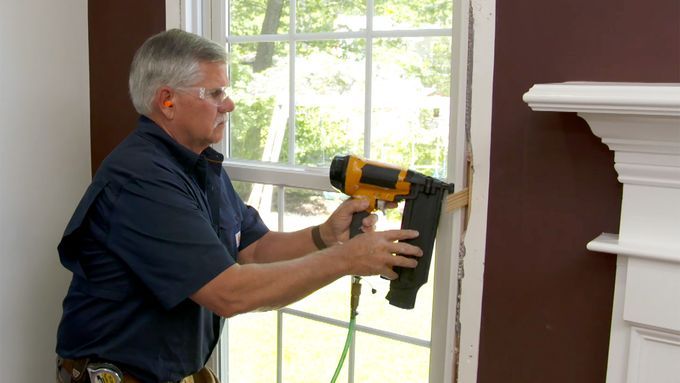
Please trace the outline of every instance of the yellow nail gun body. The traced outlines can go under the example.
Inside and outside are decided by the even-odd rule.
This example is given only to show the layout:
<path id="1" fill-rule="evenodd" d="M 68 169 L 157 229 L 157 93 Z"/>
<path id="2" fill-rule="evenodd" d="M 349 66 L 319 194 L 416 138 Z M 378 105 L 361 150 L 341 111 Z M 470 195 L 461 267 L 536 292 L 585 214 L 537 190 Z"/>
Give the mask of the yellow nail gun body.
<path id="1" fill-rule="evenodd" d="M 369 214 L 379 208 L 380 202 L 396 202 L 405 201 L 404 211 L 400 228 L 417 230 L 420 234 L 417 238 L 405 241 L 421 248 L 423 255 L 418 261 L 418 265 L 415 269 L 401 268 L 395 270 L 400 276 L 391 282 L 387 298 L 390 304 L 401 308 L 410 309 L 414 307 L 418 289 L 427 282 L 432 253 L 443 199 L 446 193 L 453 193 L 454 185 L 414 171 L 378 162 L 365 160 L 357 156 L 347 155 L 334 157 L 330 169 L 330 182 L 336 189 L 354 198 L 361 198 L 369 201 L 369 207 L 366 211 L 354 214 L 350 230 L 351 237 L 361 233 L 361 221 Z"/>

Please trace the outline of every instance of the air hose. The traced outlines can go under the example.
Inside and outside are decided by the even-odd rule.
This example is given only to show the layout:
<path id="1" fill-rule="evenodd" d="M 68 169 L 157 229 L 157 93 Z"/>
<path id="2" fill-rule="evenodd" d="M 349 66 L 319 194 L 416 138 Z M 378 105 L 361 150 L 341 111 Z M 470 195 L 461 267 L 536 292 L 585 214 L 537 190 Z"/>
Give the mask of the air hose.
<path id="1" fill-rule="evenodd" d="M 352 281 L 350 303 L 350 318 L 347 337 L 345 343 L 338 365 L 332 378 L 331 383 L 335 383 L 341 371 L 348 351 L 353 341 L 355 331 L 357 311 L 361 289 L 361 277 L 357 276 L 352 276 Z"/>

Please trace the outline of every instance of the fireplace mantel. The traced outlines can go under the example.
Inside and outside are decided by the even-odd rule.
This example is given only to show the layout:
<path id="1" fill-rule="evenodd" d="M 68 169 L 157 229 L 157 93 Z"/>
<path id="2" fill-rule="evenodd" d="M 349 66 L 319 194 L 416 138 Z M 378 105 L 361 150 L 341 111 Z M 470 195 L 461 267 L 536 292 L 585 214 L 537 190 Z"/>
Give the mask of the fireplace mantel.
<path id="1" fill-rule="evenodd" d="M 607 382 L 676 382 L 680 374 L 680 309 L 680 84 L 568 82 L 555 84 L 536 84 L 522 97 L 534 111 L 575 112 L 588 123 L 593 133 L 615 153 L 614 165 L 623 188 L 620 228 L 619 234 L 604 233 L 587 244 L 589 250 L 617 254 L 617 271 L 611 330 Z"/>

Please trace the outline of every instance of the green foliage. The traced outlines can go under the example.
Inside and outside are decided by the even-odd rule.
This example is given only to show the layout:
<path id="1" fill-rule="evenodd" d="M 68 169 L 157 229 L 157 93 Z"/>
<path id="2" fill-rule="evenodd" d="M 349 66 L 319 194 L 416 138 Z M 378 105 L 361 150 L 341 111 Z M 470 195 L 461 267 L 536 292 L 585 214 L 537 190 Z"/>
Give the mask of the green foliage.
<path id="1" fill-rule="evenodd" d="M 450 96 L 450 70 L 451 56 L 450 39 L 440 38 L 438 39 L 430 39 L 419 42 L 416 49 L 422 54 L 423 58 L 418 64 L 410 63 L 405 63 L 403 68 L 410 74 L 420 79 L 424 86 L 433 88 L 438 95 L 446 96 Z"/>
<path id="2" fill-rule="evenodd" d="M 231 145 L 230 152 L 233 157 L 242 159 L 257 160 L 261 159 L 266 135 L 271 121 L 273 106 L 273 99 L 259 99 L 250 104 L 240 101 L 236 101 L 236 110 L 240 111 L 231 115 L 230 129 L 231 131 Z"/>
<path id="3" fill-rule="evenodd" d="M 361 16 L 366 14 L 366 9 L 365 2 L 361 0 L 302 0 L 297 2 L 297 27 L 298 31 L 307 33 L 314 32 L 346 31 L 355 29 L 350 25 L 343 23 L 342 16 Z"/>
<path id="4" fill-rule="evenodd" d="M 257 35 L 261 33 L 262 27 L 268 4 L 268 0 L 230 0 L 228 3 L 230 7 L 230 13 L 231 17 L 229 25 L 230 28 L 229 35 Z M 283 4 L 281 17 L 279 21 L 278 33 L 286 33 L 289 28 L 289 1 L 282 0 Z"/>
<path id="5" fill-rule="evenodd" d="M 319 107 L 299 107 L 296 112 L 296 163 L 315 166 L 327 166 L 335 155 L 351 151 L 356 145 L 356 138 L 347 136 L 344 128 L 347 124 L 347 121 L 335 120 L 323 115 Z"/>
<path id="6" fill-rule="evenodd" d="M 400 24 L 423 26 L 451 27 L 452 23 L 452 8 L 453 2 L 449 0 L 422 1 L 408 0 L 375 0 L 375 14 L 379 16 L 381 15 L 388 16 L 396 22 Z"/>

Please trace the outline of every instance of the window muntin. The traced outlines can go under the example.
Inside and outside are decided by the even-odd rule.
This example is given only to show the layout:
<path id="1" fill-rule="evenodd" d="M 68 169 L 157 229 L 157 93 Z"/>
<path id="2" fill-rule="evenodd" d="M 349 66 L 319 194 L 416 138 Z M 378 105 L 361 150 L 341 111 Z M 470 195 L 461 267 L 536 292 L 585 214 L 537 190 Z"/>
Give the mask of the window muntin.
<path id="1" fill-rule="evenodd" d="M 313 10 L 313 2 L 296 2 L 294 8 L 284 1 L 275 33 L 263 33 L 262 23 L 265 17 L 266 1 L 240 1 L 259 12 L 257 17 L 241 22 L 229 21 L 227 40 L 231 51 L 231 80 L 236 92 L 240 91 L 249 104 L 238 105 L 231 122 L 234 133 L 229 136 L 230 170 L 242 169 L 237 160 L 253 160 L 265 165 L 310 166 L 326 170 L 333 155 L 351 153 L 405 166 L 442 178 L 446 176 L 448 151 L 451 44 L 451 3 L 434 0 L 424 2 L 438 10 L 436 15 L 427 15 L 420 3 L 415 5 L 424 15 L 412 16 L 394 12 L 412 1 L 368 0 L 363 15 L 359 2 L 323 2 L 336 9 L 354 9 L 344 24 L 320 18 L 311 21 L 297 14 Z M 356 344 L 356 350 L 367 339 L 380 338 L 388 355 L 401 347 L 420 361 L 412 381 L 427 381 L 428 370 L 429 349 L 434 261 L 429 282 L 419 291 L 416 310 L 406 311 L 389 306 L 384 299 L 388 281 L 379 280 L 373 284 L 385 290 L 371 296 L 369 283 L 364 283 Z M 290 372 L 305 363 L 291 359 L 288 343 L 295 339 L 286 323 L 295 320 L 303 327 L 310 322 L 318 322 L 319 328 L 331 328 L 348 318 L 349 280 L 341 279 L 311 296 L 276 313 L 277 339 L 277 381 L 299 381 Z M 260 171 L 259 166 L 237 171 L 245 179 L 274 180 L 282 185 L 310 184 L 309 177 L 328 177 L 322 173 L 304 173 L 304 177 L 281 172 L 274 166 Z M 361 371 L 359 358 L 376 358 L 375 351 L 364 351 L 360 357 L 355 349 L 351 352 L 340 381 L 391 381 L 386 377 L 376 380 L 359 378 L 372 372 L 371 362 Z M 288 205 L 287 187 L 260 185 L 261 190 L 271 189 L 274 196 L 268 204 L 255 206 L 263 209 Z M 323 367 L 321 361 L 313 366 L 323 369 L 323 382 L 333 372 L 347 330 L 341 330 L 335 341 L 340 343 L 329 368 Z M 340 98 L 348 98 L 349 108 L 339 108 L 319 97 L 315 99 L 314 92 Z M 286 232 L 296 227 L 286 213 L 276 211 L 277 226 Z M 402 322 L 420 324 L 401 329 L 387 318 L 403 318 L 411 313 L 415 316 Z M 230 374 L 230 381 L 272 381 L 251 377 L 241 380 Z M 251 121 L 239 120 L 235 116 L 248 110 Z M 239 320 L 247 322 L 247 315 L 229 321 L 229 335 L 234 329 L 231 324 Z M 258 118 L 257 110 L 270 107 L 269 115 Z M 260 52 L 270 52 L 271 62 L 260 56 L 258 61 L 258 47 Z M 322 351 L 333 354 L 328 342 L 322 342 Z M 280 113 L 274 125 L 274 103 Z M 324 62 L 320 71 L 309 66 Z M 229 7 L 232 18 L 239 7 Z M 338 129 L 344 133 L 338 137 L 331 136 Z M 390 338 L 393 331 L 397 333 L 402 339 Z M 331 302 L 327 307 L 320 308 L 321 302 Z M 399 371 L 404 376 L 411 376 L 409 371 Z M 259 121 L 260 128 L 249 128 Z M 311 225 L 312 219 L 308 217 L 305 226 Z M 388 364 L 394 369 L 394 358 Z M 443 17 L 448 6 L 448 17 Z M 234 349 L 229 354 L 240 354 Z"/>

